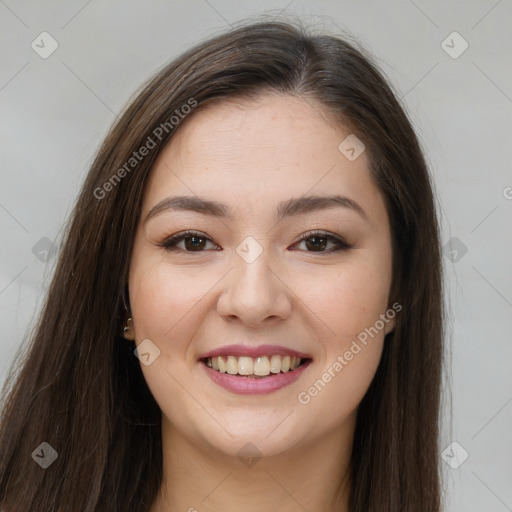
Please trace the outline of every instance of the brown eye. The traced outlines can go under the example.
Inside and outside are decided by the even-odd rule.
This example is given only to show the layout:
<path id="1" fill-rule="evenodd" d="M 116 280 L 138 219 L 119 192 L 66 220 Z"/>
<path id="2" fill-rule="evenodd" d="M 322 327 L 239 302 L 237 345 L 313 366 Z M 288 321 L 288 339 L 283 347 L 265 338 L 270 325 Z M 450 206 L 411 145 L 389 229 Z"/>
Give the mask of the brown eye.
<path id="1" fill-rule="evenodd" d="M 181 250 L 187 252 L 201 252 L 205 250 L 208 242 L 212 243 L 215 249 L 217 247 L 208 237 L 204 236 L 200 233 L 194 232 L 187 232 L 183 233 L 179 233 L 169 238 L 160 244 L 159 245 L 170 251 Z M 183 246 L 181 247 L 177 246 L 183 242 Z"/>
<path id="2" fill-rule="evenodd" d="M 197 251 L 195 250 L 200 250 L 204 249 L 206 239 L 200 237 L 194 236 L 190 236 L 192 237 L 186 237 L 182 239 L 185 241 L 185 246 L 186 250 Z"/>
<path id="3" fill-rule="evenodd" d="M 304 242 L 307 252 L 329 253 L 341 250 L 346 250 L 354 247 L 340 237 L 321 232 L 308 232 L 301 236 L 298 243 Z M 331 243 L 335 246 L 329 250 L 325 250 L 329 243 Z"/>
<path id="4" fill-rule="evenodd" d="M 319 250 L 324 250 L 328 243 L 327 237 L 322 237 L 314 236 L 305 240 L 307 248 L 314 251 Z"/>

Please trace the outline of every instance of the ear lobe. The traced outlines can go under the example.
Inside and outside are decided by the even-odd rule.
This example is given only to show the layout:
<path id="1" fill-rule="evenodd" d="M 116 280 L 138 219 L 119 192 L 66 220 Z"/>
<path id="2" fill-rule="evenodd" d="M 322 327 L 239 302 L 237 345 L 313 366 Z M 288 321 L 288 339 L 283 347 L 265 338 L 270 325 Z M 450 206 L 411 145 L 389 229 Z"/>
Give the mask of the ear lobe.
<path id="1" fill-rule="evenodd" d="M 397 324 L 397 320 L 399 312 L 403 309 L 399 301 L 395 301 L 392 306 L 388 306 L 388 308 L 385 314 L 387 321 L 385 324 L 384 331 L 385 335 L 389 334 L 395 330 Z"/>
<path id="2" fill-rule="evenodd" d="M 133 320 L 130 316 L 130 318 L 128 318 L 125 325 L 123 329 L 123 337 L 128 340 L 134 340 L 135 336 L 133 324 Z"/>
<path id="3" fill-rule="evenodd" d="M 386 335 L 392 332 L 394 329 L 396 325 L 396 316 L 395 316 L 386 323 L 385 326 L 384 331 L 385 335 Z"/>

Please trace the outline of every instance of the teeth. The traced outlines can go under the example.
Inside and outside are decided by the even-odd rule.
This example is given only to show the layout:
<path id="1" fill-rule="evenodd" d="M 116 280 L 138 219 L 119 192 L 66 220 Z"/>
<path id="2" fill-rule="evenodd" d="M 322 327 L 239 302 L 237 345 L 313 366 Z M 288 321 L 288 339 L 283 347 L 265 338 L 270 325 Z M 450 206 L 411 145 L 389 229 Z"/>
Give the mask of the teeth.
<path id="1" fill-rule="evenodd" d="M 259 357 L 255 360 L 254 365 L 254 374 L 260 376 L 264 376 L 269 375 L 270 371 L 270 364 L 269 360 L 267 356 L 262 356 L 264 357 Z"/>
<path id="2" fill-rule="evenodd" d="M 230 374 L 234 375 L 238 373 L 238 362 L 236 358 L 232 356 L 228 356 L 227 361 L 227 373 Z"/>
<path id="3" fill-rule="evenodd" d="M 221 357 L 217 357 L 213 358 L 208 358 L 208 360 L 213 360 L 214 358 L 217 362 L 219 371 L 223 373 L 227 373 L 227 365 L 223 358 Z"/>
<path id="4" fill-rule="evenodd" d="M 275 373 L 279 373 L 281 370 L 281 356 L 277 355 L 275 355 L 271 357 L 270 362 L 270 372 Z"/>
<path id="5" fill-rule="evenodd" d="M 253 371 L 254 365 L 254 360 L 250 357 L 239 357 L 238 362 L 238 373 L 241 375 L 250 375 L 254 373 Z"/>
<path id="6" fill-rule="evenodd" d="M 253 358 L 245 356 L 220 356 L 206 359 L 206 364 L 213 369 L 222 373 L 227 373 L 233 375 L 240 374 L 238 375 L 248 376 L 252 375 L 262 377 L 272 374 L 285 373 L 291 370 L 295 370 L 301 363 L 301 359 L 297 357 L 274 355 L 270 356 L 262 356 L 257 358 Z"/>

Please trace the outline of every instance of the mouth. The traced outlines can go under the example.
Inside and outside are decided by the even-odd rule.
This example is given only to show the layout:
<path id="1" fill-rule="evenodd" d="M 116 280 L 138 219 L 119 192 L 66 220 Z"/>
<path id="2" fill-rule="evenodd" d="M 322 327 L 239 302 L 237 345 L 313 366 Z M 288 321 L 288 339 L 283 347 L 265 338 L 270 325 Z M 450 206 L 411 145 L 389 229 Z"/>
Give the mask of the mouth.
<path id="1" fill-rule="evenodd" d="M 232 393 L 247 395 L 263 395 L 275 392 L 290 385 L 301 378 L 313 361 L 309 354 L 300 352 L 290 348 L 278 345 L 267 345 L 252 346 L 245 344 L 235 344 L 224 346 L 199 355 L 198 361 L 203 368 L 207 376 L 217 385 Z"/>
<path id="2" fill-rule="evenodd" d="M 304 358 L 288 355 L 272 354 L 258 357 L 240 356 L 231 355 L 223 356 L 206 357 L 201 359 L 201 362 L 214 371 L 239 377 L 244 377 L 250 379 L 259 379 L 272 378 L 281 374 L 285 374 L 297 371 L 301 367 L 307 365 L 311 362 L 311 358 Z"/>

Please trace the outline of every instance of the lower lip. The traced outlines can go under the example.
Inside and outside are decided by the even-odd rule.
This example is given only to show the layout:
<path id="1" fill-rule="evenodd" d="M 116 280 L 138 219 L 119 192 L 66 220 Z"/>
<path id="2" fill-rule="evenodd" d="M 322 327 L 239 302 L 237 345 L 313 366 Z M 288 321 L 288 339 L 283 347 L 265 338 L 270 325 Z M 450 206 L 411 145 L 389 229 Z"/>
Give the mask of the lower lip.
<path id="1" fill-rule="evenodd" d="M 265 378 L 259 378 L 243 377 L 224 373 L 214 370 L 202 362 L 208 376 L 217 384 L 231 392 L 239 394 L 267 394 L 278 390 L 296 381 L 304 372 L 311 362 L 310 359 L 295 370 L 268 376 Z"/>

